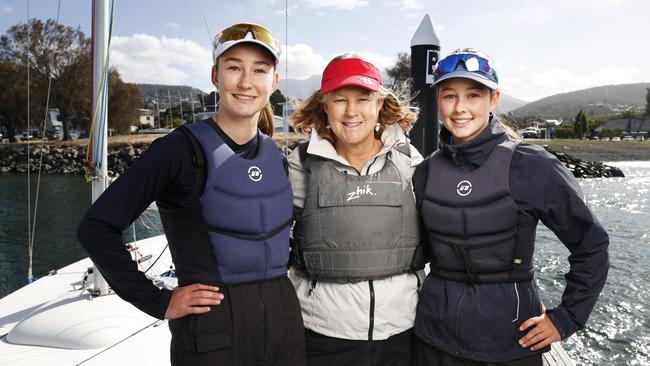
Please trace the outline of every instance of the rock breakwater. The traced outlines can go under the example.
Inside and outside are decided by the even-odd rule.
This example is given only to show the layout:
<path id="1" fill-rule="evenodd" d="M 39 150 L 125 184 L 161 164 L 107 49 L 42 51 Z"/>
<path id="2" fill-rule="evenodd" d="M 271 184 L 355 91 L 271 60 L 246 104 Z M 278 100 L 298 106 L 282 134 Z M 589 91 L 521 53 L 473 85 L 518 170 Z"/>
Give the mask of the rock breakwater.
<path id="1" fill-rule="evenodd" d="M 40 166 L 43 174 L 84 174 L 84 163 L 86 152 L 86 146 L 46 145 L 31 145 L 29 153 L 29 167 L 32 172 L 37 172 Z M 624 176 L 620 169 L 599 162 L 581 160 L 565 153 L 555 151 L 544 145 L 546 150 L 556 156 L 578 178 L 619 177 Z M 109 175 L 113 177 L 121 174 L 149 147 L 150 143 L 122 143 L 109 145 L 108 152 L 108 163 Z M 27 144 L 9 144 L 0 146 L 0 173 L 26 173 L 28 168 L 27 159 Z M 297 141 L 282 149 L 290 151 Z"/>

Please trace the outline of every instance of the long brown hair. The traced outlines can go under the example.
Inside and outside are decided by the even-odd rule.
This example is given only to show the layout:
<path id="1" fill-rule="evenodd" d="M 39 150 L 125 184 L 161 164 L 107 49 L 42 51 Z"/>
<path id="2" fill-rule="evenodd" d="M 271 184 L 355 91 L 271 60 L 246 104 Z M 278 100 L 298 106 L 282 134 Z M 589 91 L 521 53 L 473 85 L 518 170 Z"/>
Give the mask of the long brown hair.
<path id="1" fill-rule="evenodd" d="M 272 136 L 274 131 L 274 118 L 273 107 L 269 101 L 260 112 L 258 123 L 258 127 L 261 132 L 269 136 Z"/>
<path id="2" fill-rule="evenodd" d="M 383 99 L 384 101 L 378 116 L 379 129 L 375 131 L 375 138 L 379 139 L 386 126 L 395 124 L 399 125 L 404 132 L 408 132 L 416 121 L 419 109 L 411 106 L 403 99 L 391 90 L 381 86 L 379 91 L 371 93 L 372 99 Z M 298 109 L 292 114 L 291 119 L 293 125 L 296 130 L 306 132 L 314 127 L 318 135 L 335 145 L 336 137 L 332 131 L 328 128 L 328 120 L 327 115 L 324 111 L 323 104 L 328 96 L 323 94 L 319 89 L 302 102 L 298 101 L 294 101 Z M 335 57 L 329 62 L 331 63 L 338 60 L 348 58 L 362 58 L 358 55 L 353 53 L 345 53 Z"/>

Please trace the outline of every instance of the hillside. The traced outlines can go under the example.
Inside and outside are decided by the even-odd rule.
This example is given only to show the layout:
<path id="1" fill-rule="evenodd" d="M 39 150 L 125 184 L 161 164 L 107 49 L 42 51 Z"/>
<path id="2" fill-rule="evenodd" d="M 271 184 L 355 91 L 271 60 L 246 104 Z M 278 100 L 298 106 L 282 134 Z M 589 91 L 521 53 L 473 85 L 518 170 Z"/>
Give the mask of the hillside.
<path id="1" fill-rule="evenodd" d="M 650 83 L 637 83 L 635 84 L 609 85 L 553 95 L 527 104 L 512 111 L 512 115 L 520 117 L 543 115 L 547 117 L 553 117 L 569 119 L 573 118 L 582 109 L 588 116 L 615 115 L 632 109 L 636 113 L 642 112 L 645 106 L 646 88 L 650 88 Z"/>
<path id="2" fill-rule="evenodd" d="M 284 95 L 303 100 L 320 88 L 321 79 L 321 75 L 314 75 L 308 78 L 300 80 L 298 79 L 288 79 L 285 83 L 284 79 L 280 81 L 279 88 Z M 528 103 L 527 101 L 515 98 L 502 92 L 501 101 L 499 107 L 499 113 L 507 113 Z"/>
<path id="3" fill-rule="evenodd" d="M 513 97 L 507 94 L 502 92 L 498 109 L 499 113 L 508 113 L 529 103 L 529 102 Z"/>

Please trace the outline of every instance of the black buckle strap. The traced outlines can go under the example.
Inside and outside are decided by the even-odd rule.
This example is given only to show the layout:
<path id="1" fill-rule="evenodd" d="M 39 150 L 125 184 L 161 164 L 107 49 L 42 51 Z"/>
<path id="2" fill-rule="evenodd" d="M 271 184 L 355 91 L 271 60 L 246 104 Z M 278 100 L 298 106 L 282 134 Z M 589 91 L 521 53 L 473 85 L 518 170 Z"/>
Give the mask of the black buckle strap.
<path id="1" fill-rule="evenodd" d="M 462 257 L 465 267 L 466 271 L 470 278 L 471 282 L 476 283 L 480 283 L 478 275 L 476 275 L 473 269 L 471 264 L 471 260 L 468 257 L 466 250 L 463 246 L 458 245 L 454 245 L 452 246 L 454 250 L 454 251 Z"/>
<path id="2" fill-rule="evenodd" d="M 201 196 L 203 192 L 205 185 L 207 177 L 206 161 L 203 150 L 199 143 L 187 127 L 182 125 L 177 129 L 188 139 L 192 146 L 193 152 L 193 161 L 195 168 L 195 184 L 196 196 L 197 198 Z"/>

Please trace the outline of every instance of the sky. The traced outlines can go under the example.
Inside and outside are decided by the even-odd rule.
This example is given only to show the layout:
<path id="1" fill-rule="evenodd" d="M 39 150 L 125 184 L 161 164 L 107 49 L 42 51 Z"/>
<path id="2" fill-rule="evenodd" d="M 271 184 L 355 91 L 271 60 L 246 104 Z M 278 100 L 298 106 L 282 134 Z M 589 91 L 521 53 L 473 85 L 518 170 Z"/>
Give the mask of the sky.
<path id="1" fill-rule="evenodd" d="M 221 29 L 238 22 L 255 22 L 267 26 L 281 39 L 283 54 L 280 66 L 281 78 L 285 78 L 285 62 L 288 62 L 288 78 L 303 79 L 320 74 L 330 58 L 342 52 L 356 51 L 382 69 L 392 66 L 399 52 L 410 52 L 411 38 L 425 14 L 429 14 L 440 39 L 442 56 L 460 47 L 475 47 L 489 54 L 499 75 L 500 87 L 511 96 L 530 102 L 554 94 L 604 85 L 650 82 L 649 14 L 650 2 L 641 0 L 457 0 L 451 1 L 429 0 L 250 0 L 246 1 L 204 0 L 116 0 L 110 62 L 127 82 L 190 85 L 208 92 L 213 89 L 210 79 L 212 37 Z M 69 26 L 78 27 L 89 36 L 91 25 L 91 0 L 0 0 L 0 33 L 4 35 L 11 25 L 26 21 L 28 16 L 40 19 L 57 18 L 57 9 L 60 2 L 59 22 Z M 208 26 L 203 18 L 202 3 Z"/>

